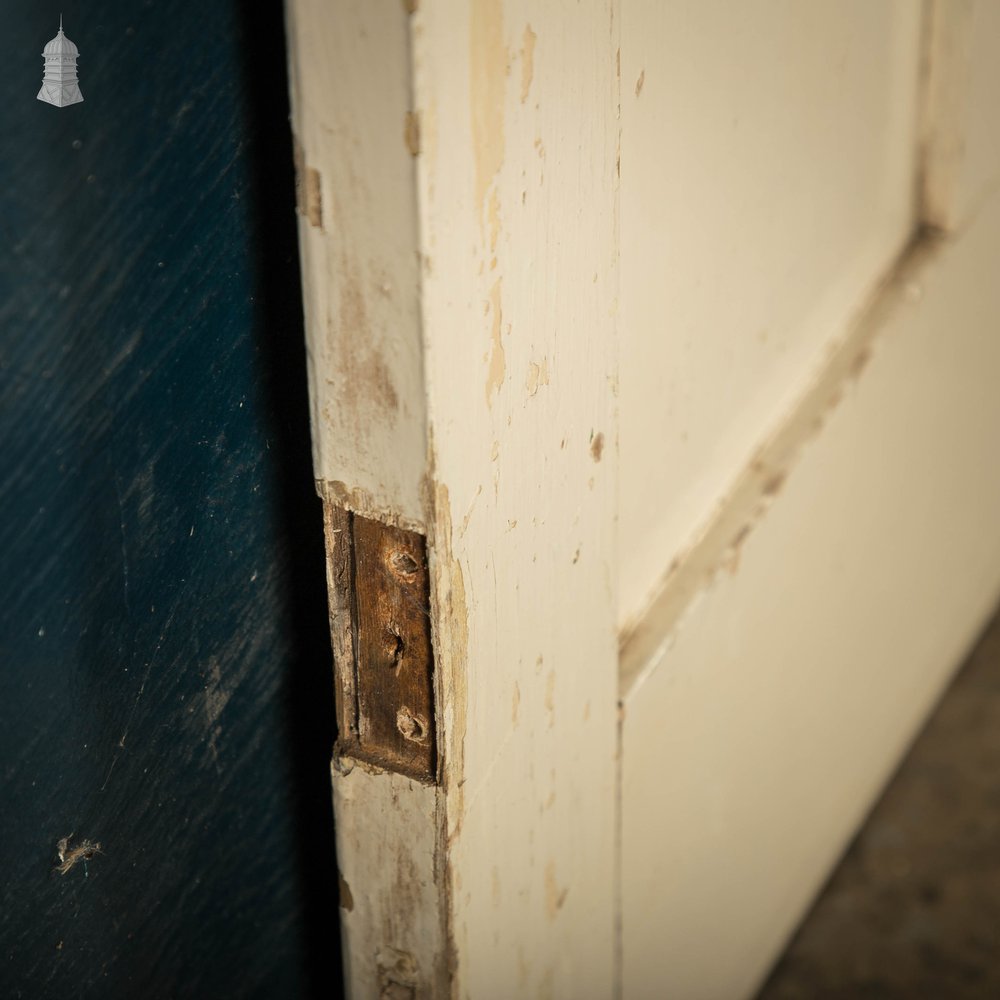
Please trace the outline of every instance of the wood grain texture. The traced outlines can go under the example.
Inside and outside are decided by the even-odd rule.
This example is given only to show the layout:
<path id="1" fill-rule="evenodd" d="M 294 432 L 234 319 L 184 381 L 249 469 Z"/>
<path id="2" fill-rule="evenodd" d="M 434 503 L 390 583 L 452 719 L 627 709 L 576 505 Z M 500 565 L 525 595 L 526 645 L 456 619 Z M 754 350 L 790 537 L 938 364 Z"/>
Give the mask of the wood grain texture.
<path id="1" fill-rule="evenodd" d="M 84 103 L 60 110 L 37 101 L 43 44 L 57 32 L 59 10 L 27 0 L 5 0 L 0 123 L 0 559 L 0 834 L 5 848 L 0 877 L 0 996 L 133 998 L 329 996 L 336 993 L 338 959 L 328 757 L 333 737 L 319 516 L 309 464 L 291 161 L 280 9 L 276 4 L 69 2 L 62 8 L 67 32 L 79 47 Z M 102 853 L 59 874 L 58 843 L 100 842 Z"/>
<path id="2" fill-rule="evenodd" d="M 293 120 L 299 150 L 300 240 L 309 364 L 315 474 L 326 494 L 335 494 L 340 505 L 367 516 L 418 529 L 424 524 L 423 478 L 426 471 L 426 426 L 419 313 L 415 191 L 409 41 L 409 16 L 399 0 L 293 0 L 287 4 Z"/>
<path id="3" fill-rule="evenodd" d="M 442 818 L 440 789 L 397 774 L 374 770 L 343 757 L 334 769 L 334 804 L 337 820 L 337 849 L 340 874 L 345 978 L 349 995 L 357 1000 L 385 1000 L 388 996 L 414 1000 L 436 1000 L 450 996 L 450 978 L 447 960 L 446 914 L 441 893 L 443 847 L 439 834 Z"/>
<path id="4" fill-rule="evenodd" d="M 859 365 L 766 509 L 664 644 L 651 670 L 628 692 L 623 730 L 623 923 L 625 996 L 749 997 L 1000 596 L 1000 470 L 995 460 L 1000 401 L 995 389 L 1000 353 L 995 331 L 1000 320 L 1000 289 L 993 274 L 1000 247 L 1000 201 L 995 196 L 966 232 L 902 269 L 869 318 L 879 326 L 866 362 Z"/>
<path id="5" fill-rule="evenodd" d="M 616 664 L 613 518 L 616 465 L 615 348 L 617 83 L 613 5 L 533 5 L 517 2 L 405 5 L 394 2 L 328 4 L 298 0 L 289 5 L 304 217 L 301 221 L 319 487 L 330 503 L 376 521 L 427 532 L 441 783 L 438 791 L 348 761 L 334 773 L 340 864 L 371 893 L 372 904 L 344 915 L 349 985 L 355 996 L 374 996 L 383 952 L 402 956 L 417 995 L 489 996 L 606 995 L 613 980 L 613 815 Z M 381 358 L 399 406 L 354 374 L 356 351 Z M 393 902 L 419 886 L 419 919 L 408 925 L 391 918 Z M 349 559 L 341 552 L 327 566 L 332 586 L 343 578 Z M 333 600 L 333 617 L 343 623 L 348 602 Z"/>
<path id="6" fill-rule="evenodd" d="M 335 677 L 334 687 L 339 744 L 354 745 L 358 742 L 357 675 L 356 632 L 353 602 L 354 552 L 351 537 L 351 513 L 335 503 L 324 499 L 324 518 L 329 618 Z"/>
<path id="7" fill-rule="evenodd" d="M 413 63 L 422 141 L 418 169 L 426 385 L 432 437 L 434 519 L 429 533 L 447 806 L 447 850 L 455 997 L 611 996 L 614 958 L 613 817 L 617 661 L 615 629 L 614 493 L 616 470 L 616 31 L 611 2 L 534 4 L 515 0 L 470 0 L 446 4 L 421 3 L 413 17 Z"/>
<path id="8" fill-rule="evenodd" d="M 426 534 L 428 523 L 428 431 L 419 299 L 420 272 L 414 156 L 423 140 L 420 119 L 412 104 L 410 12 L 400 0 L 290 0 L 287 6 L 293 123 L 299 146 L 300 204 L 299 230 L 309 359 L 315 475 L 327 511 L 328 577 L 335 658 L 338 670 L 340 741 L 360 747 L 378 714 L 378 704 L 366 708 L 357 670 L 368 668 L 360 644 L 368 642 L 376 668 L 385 667 L 386 634 L 359 635 L 357 609 L 346 597 L 345 581 L 364 574 L 355 547 L 344 544 L 361 518 Z M 435 725 L 430 707 L 399 704 L 389 726 L 379 727 L 383 743 L 397 746 L 394 758 L 358 752 L 368 762 L 338 756 L 333 773 L 339 867 L 352 892 L 353 908 L 342 908 L 346 983 L 353 998 L 381 997 L 385 989 L 426 999 L 447 995 L 449 975 L 446 928 L 448 907 L 442 790 L 378 768 L 414 764 L 414 754 L 404 755 L 398 711 L 405 707 Z M 424 779 L 436 775 L 437 755 L 427 742 L 421 766 L 408 769 Z M 426 631 L 414 633 L 418 643 L 426 643 Z"/>

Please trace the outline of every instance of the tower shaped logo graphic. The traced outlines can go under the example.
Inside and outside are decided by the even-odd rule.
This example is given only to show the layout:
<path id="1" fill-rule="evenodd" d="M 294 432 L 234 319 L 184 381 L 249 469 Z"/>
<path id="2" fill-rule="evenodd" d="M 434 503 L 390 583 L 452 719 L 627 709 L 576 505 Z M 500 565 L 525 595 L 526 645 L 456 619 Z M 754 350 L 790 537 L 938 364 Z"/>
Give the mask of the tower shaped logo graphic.
<path id="1" fill-rule="evenodd" d="M 79 54 L 77 46 L 64 35 L 61 15 L 58 34 L 46 44 L 43 51 L 44 67 L 44 74 L 42 86 L 37 96 L 38 100 L 60 107 L 82 102 L 84 100 L 79 87 L 77 76 L 77 61 Z"/>

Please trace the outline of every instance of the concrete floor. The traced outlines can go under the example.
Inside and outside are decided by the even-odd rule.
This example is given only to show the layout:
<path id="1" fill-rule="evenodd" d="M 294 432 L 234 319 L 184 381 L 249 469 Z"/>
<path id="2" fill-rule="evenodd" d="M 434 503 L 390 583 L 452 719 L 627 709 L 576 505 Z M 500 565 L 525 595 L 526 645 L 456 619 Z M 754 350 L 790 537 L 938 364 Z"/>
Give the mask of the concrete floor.
<path id="1" fill-rule="evenodd" d="M 1000 614 L 984 634 L 763 988 L 757 1000 L 863 1000 L 869 998 L 948 1000 L 1000 998 Z"/>

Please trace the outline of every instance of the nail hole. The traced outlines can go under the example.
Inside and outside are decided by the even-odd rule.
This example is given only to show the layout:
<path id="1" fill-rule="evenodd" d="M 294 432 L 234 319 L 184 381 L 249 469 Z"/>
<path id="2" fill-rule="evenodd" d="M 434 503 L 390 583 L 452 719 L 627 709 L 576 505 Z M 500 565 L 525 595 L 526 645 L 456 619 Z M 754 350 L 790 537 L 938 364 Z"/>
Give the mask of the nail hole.
<path id="1" fill-rule="evenodd" d="M 392 660 L 393 669 L 398 672 L 401 666 L 405 648 L 405 644 L 401 635 L 395 629 L 390 629 L 387 634 L 387 640 L 388 650 Z"/>
<path id="2" fill-rule="evenodd" d="M 389 560 L 391 567 L 396 574 L 405 578 L 410 579 L 415 576 L 419 568 L 418 562 L 408 553 L 404 551 L 397 551 L 392 553 Z"/>
<path id="3" fill-rule="evenodd" d="M 426 720 L 419 716 L 415 715 L 404 705 L 397 713 L 397 728 L 404 738 L 413 742 L 424 742 L 426 738 L 427 728 Z"/>

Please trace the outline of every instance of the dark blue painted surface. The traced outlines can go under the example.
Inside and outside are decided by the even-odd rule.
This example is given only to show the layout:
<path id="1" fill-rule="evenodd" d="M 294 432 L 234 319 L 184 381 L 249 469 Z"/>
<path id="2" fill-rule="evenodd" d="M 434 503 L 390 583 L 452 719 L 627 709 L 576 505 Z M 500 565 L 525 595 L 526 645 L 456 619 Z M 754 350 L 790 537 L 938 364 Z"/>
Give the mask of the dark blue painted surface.
<path id="1" fill-rule="evenodd" d="M 328 765 L 333 731 L 319 505 L 312 492 L 280 2 L 117 0 L 61 3 L 66 33 L 79 47 L 83 104 L 60 109 L 38 102 L 42 46 L 55 32 L 61 7 L 30 0 L 1 0 L 0 96 L 0 559 L 0 997 L 286 997 L 336 994 L 339 975 Z M 62 875 L 54 870 L 57 841 L 70 834 L 101 843 L 102 853 Z"/>

